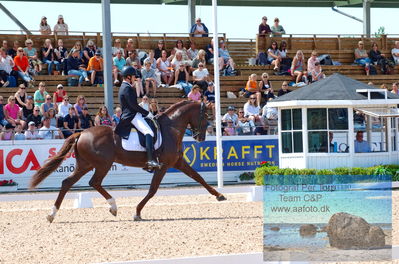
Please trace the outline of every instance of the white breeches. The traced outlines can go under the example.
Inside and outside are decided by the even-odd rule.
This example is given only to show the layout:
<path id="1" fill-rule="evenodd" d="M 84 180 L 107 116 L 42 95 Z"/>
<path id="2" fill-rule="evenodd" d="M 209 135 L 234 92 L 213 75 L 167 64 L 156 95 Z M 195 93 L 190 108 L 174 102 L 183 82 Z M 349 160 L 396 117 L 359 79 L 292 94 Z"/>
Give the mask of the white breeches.
<path id="1" fill-rule="evenodd" d="M 151 129 L 147 123 L 144 119 L 141 113 L 136 113 L 135 117 L 134 118 L 131 122 L 140 132 L 144 134 L 144 135 L 149 134 L 153 137 L 154 137 L 153 131 Z"/>

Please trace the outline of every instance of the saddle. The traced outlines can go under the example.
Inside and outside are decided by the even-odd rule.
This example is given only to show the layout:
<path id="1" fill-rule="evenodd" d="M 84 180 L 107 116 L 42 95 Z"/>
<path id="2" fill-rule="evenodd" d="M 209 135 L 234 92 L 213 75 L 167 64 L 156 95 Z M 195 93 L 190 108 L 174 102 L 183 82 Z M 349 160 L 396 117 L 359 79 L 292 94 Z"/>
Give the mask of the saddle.
<path id="1" fill-rule="evenodd" d="M 146 151 L 145 137 L 143 133 L 142 133 L 131 124 L 131 128 L 130 133 L 128 138 L 122 138 L 121 141 L 123 149 L 127 150 L 128 151 Z M 145 119 L 145 120 L 153 132 L 154 134 L 154 138 L 153 140 L 154 144 L 154 148 L 155 150 L 159 148 L 161 146 L 162 140 L 160 128 L 158 122 L 155 120 Z"/>

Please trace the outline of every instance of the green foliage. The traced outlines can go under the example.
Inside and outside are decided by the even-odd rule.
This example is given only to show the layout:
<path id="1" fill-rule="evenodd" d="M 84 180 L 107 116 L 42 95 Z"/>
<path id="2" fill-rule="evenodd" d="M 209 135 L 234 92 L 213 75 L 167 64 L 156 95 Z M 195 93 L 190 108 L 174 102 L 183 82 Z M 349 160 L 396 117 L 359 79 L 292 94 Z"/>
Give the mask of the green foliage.
<path id="1" fill-rule="evenodd" d="M 377 32 L 374 33 L 374 34 L 376 38 L 380 38 L 382 35 L 386 35 L 385 28 L 384 26 L 380 26 L 377 31 Z"/>
<path id="2" fill-rule="evenodd" d="M 255 177 L 254 172 L 245 172 L 239 175 L 239 179 L 242 181 L 249 180 L 253 180 Z"/>

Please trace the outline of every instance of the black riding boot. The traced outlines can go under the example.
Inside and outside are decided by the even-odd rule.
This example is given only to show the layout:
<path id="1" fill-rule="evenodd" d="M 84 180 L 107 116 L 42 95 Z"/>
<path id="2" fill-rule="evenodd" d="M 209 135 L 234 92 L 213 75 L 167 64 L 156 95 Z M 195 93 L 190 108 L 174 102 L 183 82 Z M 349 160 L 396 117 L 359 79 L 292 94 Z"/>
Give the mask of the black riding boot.
<path id="1" fill-rule="evenodd" d="M 153 154 L 154 148 L 153 142 L 153 138 L 150 134 L 146 134 L 145 137 L 146 142 L 147 160 L 148 160 L 147 163 L 148 168 L 151 169 L 160 168 L 161 166 L 154 158 Z"/>

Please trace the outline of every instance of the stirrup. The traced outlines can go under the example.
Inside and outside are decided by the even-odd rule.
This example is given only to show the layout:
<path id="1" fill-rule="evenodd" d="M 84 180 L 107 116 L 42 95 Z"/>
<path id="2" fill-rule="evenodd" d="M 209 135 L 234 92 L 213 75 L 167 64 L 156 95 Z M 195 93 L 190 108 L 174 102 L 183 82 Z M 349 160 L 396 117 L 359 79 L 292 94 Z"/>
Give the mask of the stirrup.
<path id="1" fill-rule="evenodd" d="M 159 170 L 162 166 L 163 165 L 158 162 L 154 160 L 151 160 L 147 162 L 147 165 L 149 169 L 153 169 L 158 168 Z"/>

